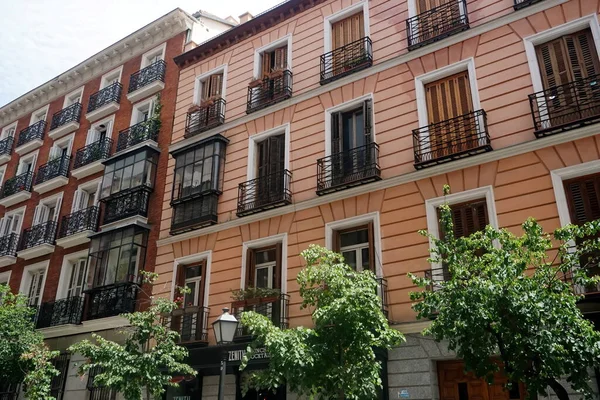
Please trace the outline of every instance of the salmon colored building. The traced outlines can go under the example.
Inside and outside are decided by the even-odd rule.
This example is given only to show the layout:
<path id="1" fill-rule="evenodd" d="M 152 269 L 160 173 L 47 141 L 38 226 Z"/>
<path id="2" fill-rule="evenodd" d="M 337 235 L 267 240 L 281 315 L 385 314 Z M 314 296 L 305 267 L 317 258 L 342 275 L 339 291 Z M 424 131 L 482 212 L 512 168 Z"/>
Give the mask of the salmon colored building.
<path id="1" fill-rule="evenodd" d="M 537 218 L 548 232 L 567 223 L 580 223 L 600 217 L 600 104 L 599 65 L 600 36 L 598 0 L 488 0 L 482 1 L 290 0 L 175 58 L 180 73 L 155 269 L 161 276 L 154 293 L 171 298 L 176 283 L 193 289 L 173 323 L 190 349 L 190 360 L 200 375 L 169 397 L 191 395 L 205 399 L 216 398 L 220 346 L 216 346 L 210 326 L 224 308 L 261 311 L 283 328 L 311 324 L 309 311 L 301 310 L 296 277 L 304 263 L 299 254 L 313 242 L 341 252 L 355 269 L 370 269 L 377 275 L 382 304 L 392 326 L 407 334 L 407 343 L 382 356 L 384 390 L 380 398 L 441 399 L 524 399 L 521 385 L 504 392 L 501 376 L 492 387 L 462 372 L 462 365 L 444 346 L 420 335 L 428 321 L 416 321 L 408 293 L 416 289 L 406 273 L 429 274 L 440 281 L 445 276 L 443 268 L 427 263 L 429 242 L 416 232 L 425 228 L 438 235 L 437 208 L 443 201 L 442 186 L 449 183 L 453 193 L 445 199 L 451 204 L 458 234 L 469 234 L 489 224 L 519 232 L 521 223 L 529 216 Z M 245 375 L 236 368 L 248 338 L 240 328 L 236 343 L 230 347 L 226 399 L 242 399 L 240 387 Z M 269 297 L 232 299 L 232 290 L 253 286 L 276 290 Z M 283 387 L 277 393 L 251 392 L 245 398 L 296 398 Z M 593 292 L 582 306 L 591 320 L 596 318 Z M 261 353 L 250 365 L 259 369 L 269 358 Z"/>

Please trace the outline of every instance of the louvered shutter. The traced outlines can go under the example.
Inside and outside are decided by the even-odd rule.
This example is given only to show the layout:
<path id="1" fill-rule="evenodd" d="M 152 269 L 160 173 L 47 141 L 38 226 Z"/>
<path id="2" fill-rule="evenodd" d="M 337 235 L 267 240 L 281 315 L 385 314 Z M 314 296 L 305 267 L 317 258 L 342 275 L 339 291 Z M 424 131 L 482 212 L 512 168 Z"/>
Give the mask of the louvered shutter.
<path id="1" fill-rule="evenodd" d="M 364 37 L 364 17 L 362 12 L 361 12 L 336 22 L 332 24 L 332 49 L 334 50 L 354 42 Z"/>
<path id="2" fill-rule="evenodd" d="M 286 69 L 287 67 L 287 46 L 283 46 L 274 50 L 274 69 Z"/>
<path id="3" fill-rule="evenodd" d="M 71 213 L 73 213 L 79 210 L 80 204 L 79 199 L 81 195 L 82 191 L 81 189 L 77 189 L 74 193 L 72 204 Z"/>
<path id="4" fill-rule="evenodd" d="M 442 1 L 438 0 L 418 0 L 417 3 L 417 14 L 420 14 L 433 9 L 433 8 L 438 7 L 442 4 Z"/>
<path id="5" fill-rule="evenodd" d="M 332 251 L 339 253 L 341 248 L 341 238 L 340 233 L 338 230 L 334 230 L 332 233 Z"/>
<path id="6" fill-rule="evenodd" d="M 487 205 L 486 200 L 478 200 L 478 201 L 452 205 L 450 206 L 455 237 L 465 237 L 470 235 L 475 232 L 484 230 L 489 221 L 487 210 Z M 440 237 L 444 237 L 445 234 L 440 223 Z M 438 209 L 438 219 L 439 221 L 440 214 Z"/>
<path id="7" fill-rule="evenodd" d="M 222 88 L 223 74 L 215 74 L 211 76 L 210 87 L 210 91 L 209 96 L 211 97 L 216 96 L 220 96 L 222 93 Z"/>
<path id="8" fill-rule="evenodd" d="M 281 281 L 282 277 L 282 243 L 278 243 L 275 248 L 276 254 L 276 264 L 273 273 L 273 288 L 277 289 L 281 289 L 282 283 Z"/>
<path id="9" fill-rule="evenodd" d="M 34 214 L 32 224 L 34 226 L 38 224 L 39 224 L 41 211 L 41 208 L 45 206 L 41 205 L 37 205 L 34 210 Z"/>
<path id="10" fill-rule="evenodd" d="M 332 138 L 331 142 L 332 146 L 331 153 L 334 154 L 341 152 L 342 148 L 342 139 L 343 135 L 342 132 L 342 128 L 341 113 L 331 113 L 331 130 Z"/>
<path id="11" fill-rule="evenodd" d="M 590 30 L 588 29 L 564 37 L 564 38 L 569 60 L 573 75 L 573 80 L 584 79 L 597 74 L 600 69 L 597 52 L 594 45 L 593 37 Z"/>
<path id="12" fill-rule="evenodd" d="M 255 271 L 256 269 L 255 253 L 254 249 L 247 248 L 246 267 L 246 277 L 245 288 L 248 288 L 250 286 L 254 286 Z"/>
<path id="13" fill-rule="evenodd" d="M 593 175 L 566 181 L 564 183 L 572 224 L 581 225 L 589 221 L 600 219 L 600 175 Z"/>
<path id="14" fill-rule="evenodd" d="M 363 115 L 364 127 L 365 143 L 371 143 L 372 139 L 372 101 L 369 99 L 363 102 Z"/>
<path id="15" fill-rule="evenodd" d="M 86 141 L 86 145 L 88 145 L 96 142 L 99 138 L 99 132 L 95 129 L 91 128 L 93 129 L 89 129 L 87 134 Z"/>
<path id="16" fill-rule="evenodd" d="M 425 85 L 429 124 L 437 123 L 472 112 L 473 110 L 468 73 L 469 72 L 465 71 Z"/>
<path id="17" fill-rule="evenodd" d="M 9 225 L 9 233 L 19 234 L 22 218 L 22 214 L 13 214 L 12 216 L 12 220 L 8 221 Z"/>
<path id="18" fill-rule="evenodd" d="M 271 71 L 272 60 L 272 56 L 273 54 L 269 52 L 264 52 L 262 55 L 262 67 L 261 74 L 260 78 L 263 79 L 269 76 L 269 75 Z"/>
<path id="19" fill-rule="evenodd" d="M 375 256 L 376 252 L 374 238 L 374 225 L 372 221 L 370 221 L 367 226 L 368 231 L 369 253 L 369 268 L 372 272 L 376 273 L 376 258 Z"/>

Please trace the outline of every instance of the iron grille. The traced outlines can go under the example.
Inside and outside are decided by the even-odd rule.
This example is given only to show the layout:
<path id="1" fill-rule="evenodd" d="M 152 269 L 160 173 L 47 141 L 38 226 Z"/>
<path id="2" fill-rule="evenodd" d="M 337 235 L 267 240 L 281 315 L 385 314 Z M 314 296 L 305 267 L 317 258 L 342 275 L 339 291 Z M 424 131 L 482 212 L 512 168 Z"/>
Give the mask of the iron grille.
<path id="1" fill-rule="evenodd" d="M 80 118 L 82 106 L 79 102 L 71 105 L 53 114 L 50 130 L 51 131 L 59 127 L 67 124 L 71 122 L 80 122 Z"/>
<path id="2" fill-rule="evenodd" d="M 224 98 L 219 98 L 213 102 L 213 103 L 200 108 L 199 110 L 187 113 L 184 137 L 191 137 L 220 125 L 224 123 L 226 102 Z"/>
<path id="3" fill-rule="evenodd" d="M 24 250 L 44 244 L 53 245 L 56 236 L 57 226 L 57 222 L 53 221 L 49 221 L 44 223 L 35 225 L 30 228 L 24 230 L 20 245 L 20 250 Z"/>
<path id="4" fill-rule="evenodd" d="M 89 400 L 116 400 L 116 391 L 108 387 L 103 386 L 99 386 L 94 383 L 95 376 L 101 373 L 102 369 L 99 367 L 95 367 L 90 369 L 88 373 L 88 378 L 86 386 L 90 393 Z"/>
<path id="5" fill-rule="evenodd" d="M 177 234 L 211 225 L 216 224 L 218 219 L 217 211 L 218 199 L 218 193 L 212 191 L 211 193 L 172 204 L 173 210 L 173 214 L 171 226 L 171 234 Z"/>
<path id="6" fill-rule="evenodd" d="M 207 307 L 195 306 L 189 306 L 184 308 L 175 310 L 169 315 L 163 318 L 163 322 L 166 326 L 170 326 L 170 329 L 179 333 L 179 343 L 185 343 L 196 342 L 200 341 L 205 342 L 208 340 L 208 322 L 209 310 Z"/>
<path id="7" fill-rule="evenodd" d="M 87 109 L 87 113 L 90 113 L 98 109 L 103 106 L 112 102 L 120 103 L 121 94 L 122 86 L 119 82 L 115 82 L 110 85 L 106 87 L 91 95 L 90 96 L 88 105 Z"/>
<path id="8" fill-rule="evenodd" d="M 278 326 L 282 329 L 287 329 L 289 324 L 289 295 L 285 294 L 281 294 L 271 297 L 249 299 L 233 302 L 231 307 L 232 309 L 232 314 L 240 321 L 242 312 L 252 311 L 265 316 L 271 320 L 274 325 Z M 249 334 L 246 328 L 239 324 L 236 334 L 236 337 L 241 337 L 248 336 Z"/>
<path id="9" fill-rule="evenodd" d="M 258 86 L 252 86 L 248 87 L 247 102 L 247 108 L 246 112 L 249 114 L 289 98 L 292 96 L 292 81 L 293 76 L 291 71 L 287 70 L 283 70 L 274 74 L 280 74 L 264 78 Z"/>
<path id="10" fill-rule="evenodd" d="M 320 56 L 320 84 L 322 85 L 343 77 L 371 66 L 373 62 L 372 51 L 372 42 L 369 37 L 365 37 L 356 41 L 327 53 Z"/>
<path id="11" fill-rule="evenodd" d="M 87 298 L 86 311 L 84 320 L 91 320 L 115 316 L 126 313 L 131 313 L 135 311 L 137 295 L 140 288 L 135 282 L 124 283 L 95 288 L 85 291 Z"/>
<path id="12" fill-rule="evenodd" d="M 96 232 L 98 228 L 100 209 L 98 206 L 93 206 L 75 212 L 65 216 L 63 216 L 59 232 L 59 238 L 63 238 L 69 236 L 82 232 L 91 231 Z"/>
<path id="13" fill-rule="evenodd" d="M 440 40 L 469 28 L 469 23 L 467 11 L 466 0 L 449 0 L 449 1 L 406 20 L 407 29 L 408 49 L 413 50 L 427 45 Z"/>
<path id="14" fill-rule="evenodd" d="M 540 2 L 544 0 L 514 0 L 514 10 L 518 10 L 526 7 Z"/>
<path id="15" fill-rule="evenodd" d="M 0 237 L 0 256 L 12 256 L 12 257 L 16 256 L 17 246 L 18 248 L 19 235 L 15 233 L 13 233 Z"/>
<path id="16" fill-rule="evenodd" d="M 136 215 L 147 217 L 149 199 L 151 188 L 144 186 L 140 186 L 129 190 L 121 192 L 107 199 L 102 200 L 106 202 L 103 223 L 106 224 L 129 217 Z"/>
<path id="17" fill-rule="evenodd" d="M 529 99 L 536 137 L 542 137 L 594 123 L 600 121 L 600 73 L 584 79 L 580 79 L 563 85 L 557 86 L 529 95 Z"/>
<path id="18" fill-rule="evenodd" d="M 38 185 L 53 179 L 61 176 L 68 177 L 70 162 L 71 158 L 65 155 L 50 161 L 45 164 L 40 166 L 37 173 L 35 177 L 35 181 L 34 185 Z"/>
<path id="19" fill-rule="evenodd" d="M 436 283 L 439 283 L 449 281 L 451 277 L 449 270 L 445 264 L 436 264 L 429 270 L 425 270 L 424 277 L 432 281 L 432 284 L 427 287 L 428 291 L 437 290 Z"/>
<path id="20" fill-rule="evenodd" d="M 149 140 L 157 141 L 160 127 L 160 121 L 154 118 L 143 122 L 141 122 L 119 132 L 117 143 L 116 151 L 119 152 L 142 142 Z"/>
<path id="21" fill-rule="evenodd" d="M 63 353 L 58 356 L 52 359 L 52 363 L 55 369 L 59 371 L 59 375 L 53 377 L 51 381 L 51 396 L 58 400 L 62 400 L 64 395 L 64 390 L 68 374 L 68 370 L 70 359 L 70 355 L 67 353 Z"/>
<path id="22" fill-rule="evenodd" d="M 378 163 L 379 151 L 379 146 L 375 143 L 369 143 L 369 144 L 346 151 L 333 154 L 329 156 L 317 160 L 317 194 L 321 195 L 375 181 L 381 179 L 380 175 L 381 171 Z"/>
<path id="23" fill-rule="evenodd" d="M 280 171 L 239 184 L 238 191 L 237 216 L 240 217 L 256 213 L 270 209 L 287 205 L 292 203 L 292 195 L 290 187 L 292 173 L 288 170 Z"/>
<path id="24" fill-rule="evenodd" d="M 158 60 L 146 67 L 132 74 L 129 82 L 128 93 L 131 93 L 151 83 L 156 81 L 160 81 L 164 82 L 164 79 L 166 67 L 166 63 L 162 60 Z"/>
<path id="25" fill-rule="evenodd" d="M 1 190 L 0 198 L 5 198 L 23 191 L 31 192 L 32 183 L 33 179 L 33 172 L 28 172 L 16 176 L 5 181 L 4 185 Z"/>
<path id="26" fill-rule="evenodd" d="M 485 152 L 492 150 L 487 124 L 487 116 L 484 110 L 477 110 L 454 118 L 413 130 L 413 140 L 415 163 L 415 168 L 419 169 Z"/>
<path id="27" fill-rule="evenodd" d="M 78 149 L 76 153 L 74 162 L 73 169 L 79 168 L 99 160 L 110 158 L 113 141 L 109 138 L 103 138 L 82 148 Z"/>
<path id="28" fill-rule="evenodd" d="M 43 121 L 39 121 L 20 131 L 19 136 L 17 143 L 17 147 L 19 147 L 34 140 L 42 140 L 44 136 L 44 132 L 46 127 L 46 121 L 42 120 Z"/>
<path id="29" fill-rule="evenodd" d="M 17 384 L 1 383 L 0 384 L 0 400 L 17 400 L 18 398 L 19 393 L 20 389 L 20 384 L 16 383 Z"/>
<path id="30" fill-rule="evenodd" d="M 68 324 L 79 324 L 83 313 L 84 299 L 83 297 L 71 297 L 67 298 L 43 303 L 39 306 L 36 323 L 36 328 L 38 329 Z"/>
<path id="31" fill-rule="evenodd" d="M 11 155 L 13 143 L 14 143 L 14 137 L 10 136 L 4 139 L 0 140 L 0 156 L 3 155 Z"/>
<path id="32" fill-rule="evenodd" d="M 377 293 L 381 300 L 382 304 L 382 312 L 386 318 L 389 318 L 389 309 L 388 290 L 388 286 L 387 279 L 382 277 L 376 278 L 377 286 Z"/>

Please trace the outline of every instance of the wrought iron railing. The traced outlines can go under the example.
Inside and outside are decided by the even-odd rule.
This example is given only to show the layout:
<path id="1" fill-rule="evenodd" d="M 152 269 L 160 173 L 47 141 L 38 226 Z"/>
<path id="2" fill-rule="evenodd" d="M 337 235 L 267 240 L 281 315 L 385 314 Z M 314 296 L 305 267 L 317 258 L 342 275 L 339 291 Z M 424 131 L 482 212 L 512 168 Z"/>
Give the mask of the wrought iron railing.
<path id="1" fill-rule="evenodd" d="M 129 82 L 128 93 L 131 93 L 151 83 L 156 81 L 160 81 L 164 82 L 164 79 L 166 67 L 166 63 L 162 60 L 158 60 L 146 67 L 132 74 Z"/>
<path id="2" fill-rule="evenodd" d="M 73 169 L 79 168 L 99 160 L 105 159 L 110 157 L 113 143 L 113 140 L 109 138 L 104 138 L 78 149 L 76 153 L 74 162 Z"/>
<path id="3" fill-rule="evenodd" d="M 89 392 L 88 400 L 115 400 L 117 392 L 109 387 L 105 386 L 100 386 L 94 382 L 96 375 L 100 374 L 102 371 L 101 367 L 94 367 L 89 370 L 88 375 L 86 386 Z"/>
<path id="4" fill-rule="evenodd" d="M 275 73 L 270 77 L 263 78 L 258 86 L 248 86 L 247 103 L 247 109 L 246 111 L 248 114 L 259 110 L 289 98 L 292 96 L 292 86 L 293 76 L 291 70 L 283 70 Z"/>
<path id="5" fill-rule="evenodd" d="M 224 98 L 217 99 L 211 104 L 201 107 L 198 111 L 189 112 L 187 115 L 184 137 L 188 138 L 218 126 L 224 123 L 226 103 Z"/>
<path id="6" fill-rule="evenodd" d="M 540 2 L 544 0 L 514 0 L 514 10 L 518 10 L 526 7 Z"/>
<path id="7" fill-rule="evenodd" d="M 406 20 L 407 29 L 408 49 L 412 50 L 440 40 L 469 28 L 469 23 L 467 11 L 466 0 L 450 0 L 445 3 Z"/>
<path id="8" fill-rule="evenodd" d="M 139 123 L 119 132 L 117 143 L 116 151 L 119 152 L 147 140 L 157 141 L 160 127 L 160 121 L 153 118 Z"/>
<path id="9" fill-rule="evenodd" d="M 555 86 L 528 96 L 534 124 L 534 132 L 537 137 L 541 137 L 579 127 L 600 121 L 600 74 L 583 79 L 579 79 L 560 86 Z"/>
<path id="10" fill-rule="evenodd" d="M 211 193 L 172 204 L 173 211 L 173 215 L 171 223 L 171 234 L 177 234 L 211 225 L 216 224 L 218 219 L 217 209 L 218 203 L 218 193 L 213 192 Z"/>
<path id="11" fill-rule="evenodd" d="M 1 189 L 0 194 L 0 199 L 5 198 L 23 191 L 31 192 L 33 177 L 33 172 L 27 172 L 22 174 L 21 174 L 7 180 L 5 182 Z"/>
<path id="12" fill-rule="evenodd" d="M 17 400 L 19 396 L 20 388 L 20 384 L 18 383 L 6 383 L 2 382 L 1 384 L 0 382 L 0 400 Z"/>
<path id="13" fill-rule="evenodd" d="M 372 49 L 372 42 L 369 37 L 365 37 L 356 41 L 327 53 L 320 56 L 320 84 L 322 85 L 332 81 L 343 77 L 371 66 L 373 62 Z"/>
<path id="14" fill-rule="evenodd" d="M 86 297 L 86 303 L 84 316 L 84 320 L 91 320 L 115 316 L 125 313 L 130 313 L 135 311 L 137 300 L 137 296 L 140 289 L 138 283 L 129 282 L 106 286 L 90 289 L 85 291 Z"/>
<path id="15" fill-rule="evenodd" d="M 14 137 L 10 136 L 9 136 L 1 140 L 0 141 L 0 156 L 5 155 L 11 155 L 13 145 L 14 141 Z"/>
<path id="16" fill-rule="evenodd" d="M 51 131 L 59 127 L 67 124 L 71 122 L 75 122 L 79 123 L 81 114 L 82 106 L 79 102 L 71 105 L 53 114 L 50 130 Z"/>
<path id="17" fill-rule="evenodd" d="M 382 313 L 389 319 L 389 311 L 388 288 L 388 284 L 387 279 L 382 277 L 376 278 L 377 286 L 377 293 L 381 300 L 382 306 Z"/>
<path id="18" fill-rule="evenodd" d="M 69 170 L 71 157 L 65 155 L 50 161 L 40 166 L 37 173 L 35 177 L 34 185 L 38 185 L 60 176 L 67 177 Z"/>
<path id="19" fill-rule="evenodd" d="M 150 193 L 153 189 L 143 185 L 117 194 L 105 200 L 106 205 L 104 211 L 103 223 L 106 224 L 129 217 L 136 215 L 139 215 L 145 217 L 147 216 Z"/>
<path id="20" fill-rule="evenodd" d="M 380 175 L 381 171 L 378 163 L 379 151 L 379 146 L 375 143 L 369 143 L 369 144 L 346 151 L 333 154 L 329 156 L 317 160 L 317 194 L 321 195 L 374 181 L 381 179 Z"/>
<path id="21" fill-rule="evenodd" d="M 42 140 L 44 136 L 44 132 L 46 127 L 46 121 L 42 120 L 43 121 L 39 121 L 20 131 L 17 143 L 17 148 L 27 143 L 37 139 Z"/>
<path id="22" fill-rule="evenodd" d="M 122 89 L 122 85 L 118 82 L 115 82 L 91 95 L 90 96 L 88 105 L 87 109 L 87 113 L 93 112 L 103 106 L 112 102 L 120 103 Z"/>
<path id="23" fill-rule="evenodd" d="M 35 225 L 30 228 L 24 230 L 21 240 L 20 246 L 20 250 L 24 250 L 44 244 L 53 245 L 56 237 L 57 229 L 57 221 L 50 221 Z"/>
<path id="24" fill-rule="evenodd" d="M 96 232 L 98 228 L 100 211 L 100 207 L 96 206 L 92 206 L 62 217 L 59 233 L 59 238 L 63 238 L 69 236 L 82 232 L 89 231 Z"/>
<path id="25" fill-rule="evenodd" d="M 19 235 L 15 233 L 12 233 L 7 235 L 0 237 L 0 256 L 8 256 L 15 257 L 19 241 Z"/>
<path id="26" fill-rule="evenodd" d="M 413 139 L 415 166 L 418 169 L 485 152 L 492 150 L 490 138 L 487 126 L 487 116 L 484 110 L 478 110 L 463 115 L 413 130 Z"/>
<path id="27" fill-rule="evenodd" d="M 289 170 L 285 169 L 274 173 L 253 179 L 239 184 L 238 191 L 237 216 L 241 217 L 274 208 L 286 205 L 292 203 L 292 194 L 290 188 L 292 174 Z"/>
<path id="28" fill-rule="evenodd" d="M 207 307 L 195 306 L 187 306 L 187 307 L 175 310 L 170 314 L 163 317 L 163 323 L 174 331 L 178 332 L 180 336 L 179 341 L 181 343 L 186 343 L 202 341 L 204 342 L 208 340 L 208 322 L 209 310 Z"/>
<path id="29" fill-rule="evenodd" d="M 39 329 L 68 324 L 79 324 L 81 321 L 84 303 L 84 297 L 72 297 L 43 303 L 39 307 L 36 322 L 36 328 Z"/>
<path id="30" fill-rule="evenodd" d="M 274 324 L 282 329 L 287 329 L 289 324 L 289 295 L 285 294 L 281 294 L 270 297 L 249 299 L 238 301 L 234 301 L 231 306 L 232 313 L 239 321 L 241 317 L 241 312 L 253 311 L 263 315 L 270 319 Z M 247 330 L 240 323 L 236 336 L 241 337 L 250 335 Z"/>

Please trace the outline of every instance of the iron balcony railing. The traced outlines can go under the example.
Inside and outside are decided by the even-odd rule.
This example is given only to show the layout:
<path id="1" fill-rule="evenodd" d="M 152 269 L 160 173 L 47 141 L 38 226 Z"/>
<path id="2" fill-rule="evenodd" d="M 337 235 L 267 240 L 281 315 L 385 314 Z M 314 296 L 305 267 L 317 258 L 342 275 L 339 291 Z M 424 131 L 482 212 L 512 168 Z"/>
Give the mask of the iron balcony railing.
<path id="1" fill-rule="evenodd" d="M 247 299 L 239 301 L 234 301 L 231 306 L 232 314 L 240 321 L 242 312 L 253 311 L 263 315 L 270 319 L 274 324 L 282 329 L 287 329 L 289 324 L 289 295 L 285 294 L 280 294 L 270 297 Z M 236 333 L 236 338 L 244 337 L 249 335 L 247 329 L 240 324 Z"/>
<path id="2" fill-rule="evenodd" d="M 151 83 L 156 81 L 160 81 L 164 82 L 165 73 L 166 67 L 166 63 L 162 60 L 158 60 L 146 67 L 132 74 L 129 82 L 128 93 L 131 93 Z"/>
<path id="3" fill-rule="evenodd" d="M 7 155 L 11 155 L 14 141 L 14 137 L 10 136 L 0 140 L 0 156 Z"/>
<path id="4" fill-rule="evenodd" d="M 21 240 L 20 246 L 20 250 L 24 250 L 45 244 L 54 245 L 57 231 L 57 221 L 49 221 L 47 222 L 35 225 L 30 228 L 24 230 Z"/>
<path id="5" fill-rule="evenodd" d="M 579 79 L 560 86 L 555 86 L 528 96 L 534 124 L 534 133 L 538 138 L 587 125 L 600 121 L 600 73 L 584 79 Z"/>
<path id="6" fill-rule="evenodd" d="M 120 103 L 122 89 L 122 85 L 118 82 L 115 82 L 110 85 L 106 87 L 91 95 L 90 96 L 88 105 L 87 109 L 87 113 L 93 112 L 103 106 L 112 102 Z"/>
<path id="7" fill-rule="evenodd" d="M 518 10 L 526 7 L 540 2 L 544 0 L 514 0 L 514 6 L 513 4 L 514 10 Z"/>
<path id="8" fill-rule="evenodd" d="M 23 191 L 31 192 L 33 179 L 33 172 L 27 172 L 22 174 L 21 174 L 7 180 L 5 182 L 1 189 L 0 194 L 0 198 L 5 198 Z"/>
<path id="9" fill-rule="evenodd" d="M 19 240 L 19 235 L 15 233 L 12 233 L 7 235 L 0 237 L 0 257 L 4 256 L 8 256 L 12 257 L 16 256 L 17 249 Z"/>
<path id="10" fill-rule="evenodd" d="M 382 277 L 376 278 L 377 286 L 377 293 L 381 300 L 382 306 L 382 313 L 389 319 L 389 311 L 388 288 L 388 284 L 387 279 Z"/>
<path id="11" fill-rule="evenodd" d="M 20 383 L 10 383 L 0 382 L 0 400 L 17 400 L 19 396 L 20 388 Z"/>
<path id="12" fill-rule="evenodd" d="M 320 84 L 322 85 L 343 77 L 371 66 L 373 62 L 372 49 L 372 42 L 369 37 L 365 37 L 356 41 L 327 53 L 320 56 Z"/>
<path id="13" fill-rule="evenodd" d="M 133 282 L 128 282 L 90 289 L 85 291 L 86 297 L 86 303 L 84 316 L 84 320 L 91 320 L 115 316 L 125 313 L 130 313 L 135 311 L 137 300 L 137 296 L 140 289 L 138 284 Z"/>
<path id="14" fill-rule="evenodd" d="M 406 20 L 407 30 L 408 49 L 412 50 L 440 40 L 469 28 L 469 23 L 467 11 L 466 0 L 450 0 L 445 3 Z"/>
<path id="15" fill-rule="evenodd" d="M 238 191 L 237 216 L 240 217 L 291 204 L 292 200 L 292 194 L 290 187 L 292 174 L 289 170 L 285 169 L 284 170 L 250 180 L 239 184 Z"/>
<path id="16" fill-rule="evenodd" d="M 289 98 L 292 96 L 292 86 L 293 76 L 291 70 L 283 70 L 275 73 L 270 77 L 263 78 L 258 86 L 248 86 L 247 103 L 247 109 L 246 111 L 248 114 L 259 110 Z"/>
<path id="17" fill-rule="evenodd" d="M 205 105 L 198 110 L 188 113 L 186 119 L 186 124 L 184 136 L 185 138 L 191 137 L 220 125 L 224 123 L 226 103 L 225 99 L 221 98 L 215 100 L 212 104 Z"/>
<path id="18" fill-rule="evenodd" d="M 106 205 L 104 211 L 103 223 L 106 224 L 113 222 L 136 215 L 139 215 L 143 217 L 147 216 L 150 193 L 151 193 L 152 189 L 144 185 L 119 193 L 107 199 L 103 200 Z"/>
<path id="19" fill-rule="evenodd" d="M 98 228 L 100 211 L 100 207 L 96 206 L 93 206 L 80 210 L 65 216 L 62 219 L 59 232 L 59 238 L 63 238 L 82 232 L 91 231 L 96 232 Z"/>
<path id="20" fill-rule="evenodd" d="M 99 160 L 110 158 L 113 140 L 109 138 L 104 138 L 78 149 L 76 153 L 74 162 L 73 169 L 77 169 L 84 166 Z"/>
<path id="21" fill-rule="evenodd" d="M 317 160 L 317 194 L 321 195 L 359 185 L 375 181 L 381 179 L 381 171 L 378 163 L 379 153 L 379 146 L 375 143 L 369 143 L 369 144 L 345 151 L 333 154 L 329 156 Z"/>
<path id="22" fill-rule="evenodd" d="M 217 223 L 218 219 L 217 209 L 218 203 L 218 198 L 219 194 L 215 192 L 172 204 L 173 214 L 171 224 L 171 235 L 179 234 L 184 232 L 209 226 Z"/>
<path id="23" fill-rule="evenodd" d="M 84 303 L 84 297 L 78 297 L 78 296 L 42 303 L 39 307 L 37 315 L 36 324 L 37 329 L 69 324 L 80 324 L 82 316 Z"/>
<path id="24" fill-rule="evenodd" d="M 124 130 L 120 131 L 117 141 L 116 151 L 119 152 L 142 142 L 149 140 L 157 141 L 160 127 L 160 121 L 153 118 L 139 123 L 138 123 Z"/>
<path id="25" fill-rule="evenodd" d="M 184 308 L 174 310 L 171 314 L 163 317 L 163 323 L 172 330 L 178 332 L 180 336 L 179 343 L 206 342 L 208 339 L 208 322 L 209 310 L 207 307 L 195 306 L 188 306 Z"/>
<path id="26" fill-rule="evenodd" d="M 60 176 L 64 177 L 68 177 L 69 170 L 71 157 L 65 155 L 50 161 L 40 166 L 37 173 L 35 177 L 34 185 L 38 185 Z"/>
<path id="27" fill-rule="evenodd" d="M 39 121 L 20 131 L 17 143 L 17 147 L 19 147 L 30 142 L 34 140 L 42 140 L 44 136 L 44 132 L 46 127 L 46 121 L 42 120 L 43 121 Z"/>
<path id="28" fill-rule="evenodd" d="M 478 110 L 463 115 L 413 130 L 413 139 L 415 168 L 419 169 L 492 150 L 487 124 L 487 117 L 484 110 Z"/>
<path id="29" fill-rule="evenodd" d="M 53 114 L 50 130 L 51 131 L 59 127 L 67 124 L 71 122 L 75 122 L 79 123 L 82 109 L 82 105 L 78 102 L 71 105 Z"/>

